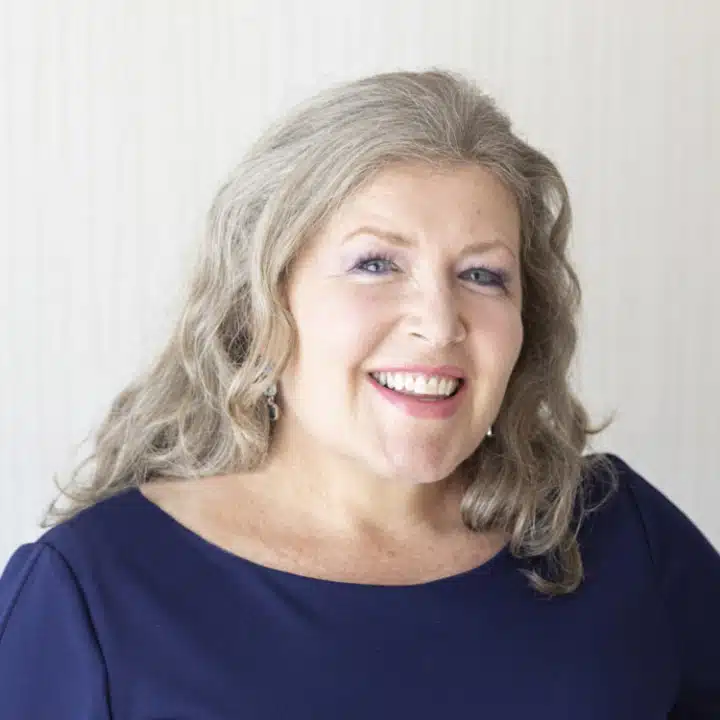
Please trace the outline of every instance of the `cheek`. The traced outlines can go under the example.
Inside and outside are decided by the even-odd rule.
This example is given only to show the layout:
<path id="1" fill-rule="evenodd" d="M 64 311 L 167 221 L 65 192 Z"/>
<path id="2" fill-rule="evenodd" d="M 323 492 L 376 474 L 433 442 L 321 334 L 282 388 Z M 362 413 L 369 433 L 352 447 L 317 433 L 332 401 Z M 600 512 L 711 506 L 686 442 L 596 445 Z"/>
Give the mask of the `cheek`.
<path id="1" fill-rule="evenodd" d="M 294 313 L 298 327 L 302 362 L 312 357 L 314 363 L 332 363 L 341 371 L 346 371 L 357 363 L 362 363 L 382 337 L 389 320 L 387 304 L 349 287 L 339 292 L 317 292 L 306 298 Z"/>
<path id="2" fill-rule="evenodd" d="M 504 324 L 502 332 L 503 344 L 511 364 L 514 365 L 518 358 L 522 347 L 524 336 L 524 331 L 522 319 L 520 312 L 513 312 L 508 321 Z"/>
<path id="3" fill-rule="evenodd" d="M 354 348 L 356 352 L 364 353 L 370 349 L 386 331 L 392 317 L 392 309 L 385 303 L 353 288 L 349 288 L 347 292 L 334 299 L 332 311 L 337 318 L 338 331 L 334 342 L 338 344 L 338 349 L 345 348 Z"/>
<path id="4" fill-rule="evenodd" d="M 292 309 L 298 331 L 298 353 L 285 377 L 286 399 L 297 405 L 297 412 L 305 418 L 304 422 L 318 434 L 335 433 L 338 425 L 332 422 L 328 425 L 327 418 L 343 417 L 347 410 L 347 404 L 352 402 L 362 383 L 359 373 L 367 364 L 387 329 L 381 321 L 377 306 L 358 293 L 346 292 L 324 292 L 320 286 L 316 291 L 301 298 Z"/>
<path id="5" fill-rule="evenodd" d="M 495 368 L 498 375 L 509 375 L 519 356 L 523 341 L 524 334 L 522 320 L 520 313 L 516 308 L 506 306 L 494 312 L 486 308 L 484 312 L 479 315 L 473 325 L 473 345 L 482 365 Z"/>

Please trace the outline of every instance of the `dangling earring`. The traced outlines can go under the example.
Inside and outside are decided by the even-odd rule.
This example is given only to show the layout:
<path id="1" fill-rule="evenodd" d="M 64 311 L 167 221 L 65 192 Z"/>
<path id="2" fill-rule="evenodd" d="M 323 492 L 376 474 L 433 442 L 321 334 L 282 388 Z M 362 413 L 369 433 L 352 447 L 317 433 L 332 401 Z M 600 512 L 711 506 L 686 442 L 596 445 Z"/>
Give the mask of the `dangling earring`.
<path id="1" fill-rule="evenodd" d="M 269 412 L 269 417 L 271 422 L 276 422 L 280 415 L 280 409 L 275 401 L 275 397 L 277 393 L 277 384 L 273 383 L 268 389 L 264 391 L 264 394 L 267 399 L 267 403 Z"/>
<path id="2" fill-rule="evenodd" d="M 492 437 L 494 436 L 492 428 L 492 424 L 486 433 L 486 437 Z"/>

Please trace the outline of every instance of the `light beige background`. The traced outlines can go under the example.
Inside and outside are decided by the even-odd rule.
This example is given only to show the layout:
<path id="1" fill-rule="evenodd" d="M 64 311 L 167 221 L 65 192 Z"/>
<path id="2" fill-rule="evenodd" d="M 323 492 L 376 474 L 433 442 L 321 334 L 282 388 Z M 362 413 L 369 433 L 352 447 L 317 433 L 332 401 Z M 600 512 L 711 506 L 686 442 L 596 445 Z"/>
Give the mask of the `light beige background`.
<path id="1" fill-rule="evenodd" d="M 51 472 L 66 469 L 75 457 L 73 448 L 100 419 L 109 402 L 162 341 L 189 257 L 214 192 L 254 134 L 288 106 L 326 84 L 384 70 L 440 65 L 470 73 L 514 118 L 518 131 L 557 160 L 569 183 L 575 211 L 574 254 L 585 287 L 585 305 L 576 386 L 597 420 L 616 408 L 618 421 L 594 445 L 618 453 L 681 506 L 714 543 L 720 546 L 720 471 L 718 467 L 720 216 L 717 212 L 720 158 L 720 4 L 711 0 L 307 0 L 21 0 L 0 4 L 0 565 L 18 544 L 37 537 L 39 512 L 52 495 Z"/>

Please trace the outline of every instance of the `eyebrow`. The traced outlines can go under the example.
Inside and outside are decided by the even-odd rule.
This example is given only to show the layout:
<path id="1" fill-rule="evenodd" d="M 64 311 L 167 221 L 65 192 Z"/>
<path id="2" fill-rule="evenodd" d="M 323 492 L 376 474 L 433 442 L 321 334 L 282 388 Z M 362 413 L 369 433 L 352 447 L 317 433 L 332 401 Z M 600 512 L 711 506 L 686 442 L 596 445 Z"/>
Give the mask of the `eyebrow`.
<path id="1" fill-rule="evenodd" d="M 370 226 L 363 226 L 354 230 L 342 239 L 341 246 L 357 235 L 366 234 L 370 234 L 387 241 L 392 244 L 404 247 L 412 247 L 414 242 L 402 234 Z M 503 248 L 516 257 L 514 250 L 506 243 L 499 239 L 475 242 L 463 247 L 462 253 L 483 253 L 498 247 Z"/>

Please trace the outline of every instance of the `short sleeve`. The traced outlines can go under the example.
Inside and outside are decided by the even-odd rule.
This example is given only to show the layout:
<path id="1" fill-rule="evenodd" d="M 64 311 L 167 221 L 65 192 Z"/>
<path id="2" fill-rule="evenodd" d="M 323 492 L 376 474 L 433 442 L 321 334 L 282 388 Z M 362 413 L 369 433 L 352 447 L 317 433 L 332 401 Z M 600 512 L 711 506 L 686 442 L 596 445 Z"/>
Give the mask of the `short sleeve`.
<path id="1" fill-rule="evenodd" d="M 71 569 L 61 554 L 52 546 L 40 541 L 20 546 L 11 557 L 0 578 L 0 705 L 2 717 L 20 720 L 108 720 L 111 716 L 108 706 L 106 674 L 101 652 L 90 620 L 84 598 Z"/>
<path id="2" fill-rule="evenodd" d="M 622 476 L 626 478 L 643 525 L 659 583 L 659 590 L 668 614 L 681 667 L 681 686 L 677 701 L 669 720 L 720 720 L 720 555 L 707 538 L 689 518 L 659 490 L 632 470 L 621 460 L 613 456 Z"/>

